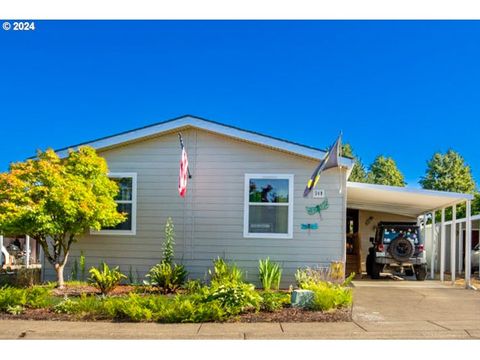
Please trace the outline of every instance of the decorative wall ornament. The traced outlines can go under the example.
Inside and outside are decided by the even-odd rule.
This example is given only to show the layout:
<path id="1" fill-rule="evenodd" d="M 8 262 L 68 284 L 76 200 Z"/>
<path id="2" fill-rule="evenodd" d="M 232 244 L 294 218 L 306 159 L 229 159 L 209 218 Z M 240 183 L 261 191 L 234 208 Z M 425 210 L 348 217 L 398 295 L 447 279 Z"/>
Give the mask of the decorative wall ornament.
<path id="1" fill-rule="evenodd" d="M 313 206 L 306 206 L 306 210 L 309 216 L 310 215 L 315 215 L 317 212 L 319 215 L 321 219 L 321 211 L 328 209 L 329 207 L 328 199 L 325 199 L 323 202 L 317 205 Z"/>
<path id="2" fill-rule="evenodd" d="M 311 230 L 318 230 L 318 224 L 316 223 L 303 223 L 305 224 L 301 224 L 301 230 L 308 230 L 308 233 L 310 236 Z"/>
<path id="3" fill-rule="evenodd" d="M 316 223 L 308 223 L 304 224 L 301 224 L 301 229 L 304 230 L 317 230 L 318 228 L 318 224 Z"/>

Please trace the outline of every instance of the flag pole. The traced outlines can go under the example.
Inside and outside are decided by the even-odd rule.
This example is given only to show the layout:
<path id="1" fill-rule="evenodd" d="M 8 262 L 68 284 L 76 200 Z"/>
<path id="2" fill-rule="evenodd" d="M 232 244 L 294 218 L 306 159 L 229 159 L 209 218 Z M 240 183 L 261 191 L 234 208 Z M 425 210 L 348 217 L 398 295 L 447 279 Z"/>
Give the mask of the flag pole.
<path id="1" fill-rule="evenodd" d="M 180 143 L 181 148 L 183 151 L 184 145 L 181 133 L 178 133 L 178 135 Z M 189 166 L 187 166 L 188 178 L 191 179 L 192 177 L 191 172 L 190 174 Z"/>

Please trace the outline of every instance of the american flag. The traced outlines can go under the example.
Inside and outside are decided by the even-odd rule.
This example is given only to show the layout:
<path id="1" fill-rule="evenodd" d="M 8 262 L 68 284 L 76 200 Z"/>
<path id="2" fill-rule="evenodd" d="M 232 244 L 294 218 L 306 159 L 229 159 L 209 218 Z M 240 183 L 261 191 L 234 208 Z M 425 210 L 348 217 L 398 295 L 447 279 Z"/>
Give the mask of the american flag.
<path id="1" fill-rule="evenodd" d="M 178 188 L 179 194 L 181 197 L 185 197 L 187 189 L 188 169 L 188 159 L 181 135 L 179 135 L 182 152 L 180 164 L 179 179 Z"/>

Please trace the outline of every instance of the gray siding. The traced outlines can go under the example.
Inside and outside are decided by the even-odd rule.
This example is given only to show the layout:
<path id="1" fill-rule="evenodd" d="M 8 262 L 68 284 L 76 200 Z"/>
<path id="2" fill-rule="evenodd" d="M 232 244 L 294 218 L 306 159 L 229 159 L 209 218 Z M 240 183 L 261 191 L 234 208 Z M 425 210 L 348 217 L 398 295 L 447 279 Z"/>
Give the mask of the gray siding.
<path id="1" fill-rule="evenodd" d="M 317 161 L 203 131 L 190 128 L 182 131 L 189 158 L 190 168 L 193 178 L 189 180 L 186 199 L 180 198 L 177 191 L 180 152 L 177 134 L 172 133 L 101 152 L 107 160 L 111 172 L 137 172 L 137 232 L 136 236 L 87 235 L 74 245 L 69 265 L 79 256 L 80 249 L 84 251 L 88 267 L 96 265 L 103 260 L 112 265 L 119 265 L 124 272 L 128 272 L 130 267 L 142 277 L 152 266 L 160 261 L 164 227 L 167 217 L 172 216 L 176 234 L 176 259 L 185 265 L 190 273 L 190 277 L 203 279 L 214 258 L 221 256 L 233 261 L 247 272 L 248 280 L 256 282 L 258 259 L 268 257 L 282 264 L 284 269 L 284 287 L 294 282 L 293 273 L 300 266 L 328 265 L 329 261 L 342 260 L 344 256 L 345 206 L 346 187 L 344 170 L 334 169 L 328 171 L 322 176 L 318 187 L 326 190 L 330 208 L 322 212 L 322 217 L 308 215 L 304 206 L 318 204 L 322 199 L 304 199 L 302 195 L 306 183 Z M 293 239 L 260 239 L 243 237 L 244 201 L 244 177 L 246 173 L 294 174 L 294 226 Z M 302 223 L 316 223 L 320 224 L 318 230 L 305 231 L 300 229 Z M 53 278 L 53 273 L 47 265 L 47 278 Z M 70 271 L 68 267 L 65 272 L 67 278 Z M 343 182 L 343 192 L 338 192 Z"/>

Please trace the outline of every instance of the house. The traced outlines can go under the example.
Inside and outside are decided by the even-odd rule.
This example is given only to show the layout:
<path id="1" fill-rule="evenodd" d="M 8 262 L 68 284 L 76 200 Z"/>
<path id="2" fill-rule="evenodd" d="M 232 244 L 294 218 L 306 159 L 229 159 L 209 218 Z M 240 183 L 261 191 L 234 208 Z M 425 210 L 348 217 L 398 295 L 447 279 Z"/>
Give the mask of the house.
<path id="1" fill-rule="evenodd" d="M 88 268 L 103 260 L 112 265 L 119 265 L 123 272 L 136 274 L 141 280 L 151 267 L 161 260 L 164 226 L 168 216 L 173 218 L 176 236 L 176 261 L 184 263 L 192 278 L 204 279 L 213 259 L 219 256 L 235 262 L 246 272 L 249 281 L 256 282 L 258 260 L 267 257 L 280 263 L 284 270 L 283 287 L 293 283 L 296 268 L 307 266 L 328 266 L 331 261 L 346 261 L 348 270 L 359 271 L 363 268 L 370 238 L 378 221 L 407 220 L 414 221 L 427 212 L 471 200 L 469 195 L 353 183 L 347 181 L 354 164 L 352 159 L 341 157 L 341 167 L 324 171 L 316 188 L 308 197 L 303 198 L 303 190 L 313 170 L 326 153 L 322 150 L 188 115 L 71 147 L 75 148 L 81 145 L 91 145 L 107 160 L 111 177 L 117 179 L 121 190 L 118 205 L 121 211 L 128 213 L 128 220 L 114 228 L 86 234 L 72 247 L 71 260 L 84 251 Z M 180 197 L 177 192 L 180 156 L 178 132 L 181 132 L 187 150 L 191 175 L 186 197 Z M 45 266 L 44 279 L 55 279 L 53 269 Z M 69 153 L 67 148 L 56 151 L 61 157 Z M 68 278 L 73 261 L 69 261 L 65 273 Z M 312 212 L 318 204 L 321 210 Z"/>

